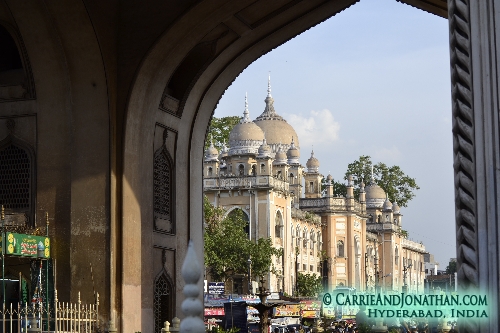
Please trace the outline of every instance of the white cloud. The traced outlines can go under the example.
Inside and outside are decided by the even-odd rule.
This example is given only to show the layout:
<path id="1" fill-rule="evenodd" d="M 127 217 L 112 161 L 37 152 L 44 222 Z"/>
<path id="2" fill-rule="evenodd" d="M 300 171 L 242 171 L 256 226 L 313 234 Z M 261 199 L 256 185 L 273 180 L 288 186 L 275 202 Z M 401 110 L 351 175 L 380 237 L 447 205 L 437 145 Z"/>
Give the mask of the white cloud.
<path id="1" fill-rule="evenodd" d="M 299 138 L 301 149 L 308 149 L 312 146 L 320 146 L 324 144 L 329 144 L 335 141 L 339 140 L 340 123 L 335 120 L 333 114 L 327 108 L 320 111 L 311 110 L 308 115 L 305 116 L 294 114 L 286 116 L 287 121 L 293 126 Z"/>
<path id="2" fill-rule="evenodd" d="M 375 160 L 382 161 L 387 164 L 390 164 L 395 163 L 399 161 L 401 156 L 401 152 L 399 150 L 396 146 L 391 147 L 393 148 L 383 148 L 376 150 L 373 156 Z"/>

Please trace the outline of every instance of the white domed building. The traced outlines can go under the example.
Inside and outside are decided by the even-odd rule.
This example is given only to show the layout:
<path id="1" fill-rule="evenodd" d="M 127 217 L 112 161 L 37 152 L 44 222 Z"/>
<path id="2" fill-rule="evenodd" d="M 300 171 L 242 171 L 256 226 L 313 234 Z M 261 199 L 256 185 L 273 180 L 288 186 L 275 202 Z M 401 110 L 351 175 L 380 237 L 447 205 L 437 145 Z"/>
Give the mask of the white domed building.
<path id="1" fill-rule="evenodd" d="M 252 240 L 270 237 L 275 246 L 283 249 L 283 260 L 276 258 L 274 265 L 280 273 L 264 277 L 271 292 L 283 291 L 290 295 L 294 295 L 297 273 L 320 275 L 329 290 L 342 286 L 354 287 L 358 290 L 374 290 L 378 285 L 394 291 L 401 291 L 405 281 L 410 291 L 423 290 L 423 270 L 415 271 L 410 277 L 405 275 L 405 268 L 411 260 L 413 267 L 420 267 L 423 263 L 424 246 L 406 239 L 402 234 L 400 208 L 396 202 L 391 203 L 383 189 L 373 181 L 366 186 L 361 183 L 359 198 L 354 197 L 353 177 L 348 177 L 346 198 L 335 195 L 331 174 L 325 178 L 319 171 L 320 163 L 312 151 L 305 168 L 301 165 L 299 139 L 293 127 L 275 110 L 269 81 L 264 111 L 255 120 L 251 121 L 247 98 L 245 96 L 245 108 L 240 122 L 230 131 L 228 146 L 223 145 L 220 153 L 210 144 L 205 153 L 204 164 L 204 193 L 214 205 L 225 208 L 229 214 L 234 210 L 240 209 L 248 222 L 247 235 Z M 247 276 L 233 277 L 233 284 L 225 288 L 232 293 L 249 293 Z"/>

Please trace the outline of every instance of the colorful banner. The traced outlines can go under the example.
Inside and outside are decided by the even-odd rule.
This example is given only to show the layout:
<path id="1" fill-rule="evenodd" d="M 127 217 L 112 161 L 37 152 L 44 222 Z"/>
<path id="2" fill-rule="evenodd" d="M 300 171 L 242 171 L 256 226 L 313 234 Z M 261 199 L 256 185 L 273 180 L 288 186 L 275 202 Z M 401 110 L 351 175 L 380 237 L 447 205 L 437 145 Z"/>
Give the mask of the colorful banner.
<path id="1" fill-rule="evenodd" d="M 300 317 L 301 313 L 301 308 L 300 304 L 288 304 L 284 305 L 281 305 L 275 308 L 275 317 Z"/>
<path id="2" fill-rule="evenodd" d="M 50 238 L 45 236 L 38 236 L 22 234 L 12 233 L 6 233 L 4 237 L 3 242 L 5 245 L 5 254 L 11 255 L 29 257 L 50 258 Z"/>
<path id="3" fill-rule="evenodd" d="M 204 315 L 205 317 L 210 316 L 224 316 L 224 308 L 205 308 L 204 311 Z"/>

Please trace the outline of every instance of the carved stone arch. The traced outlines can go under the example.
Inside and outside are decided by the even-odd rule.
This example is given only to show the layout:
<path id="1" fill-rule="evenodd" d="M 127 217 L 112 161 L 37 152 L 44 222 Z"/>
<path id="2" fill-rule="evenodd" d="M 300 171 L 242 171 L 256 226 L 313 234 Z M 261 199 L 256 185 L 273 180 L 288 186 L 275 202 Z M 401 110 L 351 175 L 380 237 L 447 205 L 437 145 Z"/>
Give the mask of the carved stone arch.
<path id="1" fill-rule="evenodd" d="M 153 201 L 154 231 L 170 234 L 175 234 L 175 183 L 173 177 L 175 173 L 174 162 L 164 144 L 154 153 L 153 174 Z"/>
<path id="2" fill-rule="evenodd" d="M 232 206 L 225 214 L 225 216 L 229 216 L 232 212 L 234 214 L 235 211 L 240 210 L 241 210 L 243 214 L 243 218 L 247 223 L 247 224 L 244 229 L 248 236 L 249 238 L 250 236 L 250 213 L 245 209 L 241 207 L 237 206 Z"/>
<path id="3" fill-rule="evenodd" d="M 36 223 L 36 157 L 34 148 L 24 141 L 16 137 L 13 133 L 15 124 L 14 120 L 8 119 L 8 126 L 11 133 L 0 142 L 0 165 L 3 165 L 0 169 L 0 204 L 4 205 L 6 213 L 16 215 L 25 216 L 25 224 L 29 227 L 34 227 Z M 11 191 L 15 187 L 22 191 Z"/>
<path id="4" fill-rule="evenodd" d="M 0 101 L 9 101 L 16 100 L 35 99 L 35 86 L 31 67 L 27 52 L 19 30 L 14 26 L 7 22 L 0 20 L 0 43 L 3 45 L 4 49 L 12 49 L 9 51 L 16 52 L 11 48 L 15 47 L 17 50 L 17 54 L 13 54 L 13 56 L 18 57 L 19 65 L 8 70 L 9 73 L 3 73 L 0 68 Z M 16 46 L 12 45 L 13 42 Z"/>
<path id="5" fill-rule="evenodd" d="M 175 284 L 169 274 L 163 268 L 160 273 L 156 276 L 154 281 L 153 300 L 154 324 L 154 333 L 160 333 L 165 321 L 172 323 L 172 320 L 175 315 L 175 294 L 176 296 Z"/>
<path id="6" fill-rule="evenodd" d="M 141 170 L 150 170 L 148 163 L 151 159 L 147 138 L 152 120 L 158 111 L 167 116 L 179 134 L 175 158 L 177 169 L 176 177 L 177 187 L 176 213 L 178 217 L 176 247 L 176 262 L 184 258 L 188 240 L 193 239 L 198 257 L 203 259 L 202 232 L 203 211 L 202 186 L 203 144 L 210 119 L 218 101 L 231 82 L 250 64 L 264 54 L 304 31 L 340 12 L 356 2 L 357 0 L 316 2 L 293 2 L 280 4 L 252 18 L 252 13 L 260 13 L 254 6 L 265 5 L 261 2 L 228 2 L 221 4 L 208 0 L 195 3 L 155 41 L 135 71 L 134 79 L 129 88 L 130 94 L 127 98 L 123 142 L 123 173 L 121 178 L 123 183 L 122 203 L 123 229 L 132 234 L 141 234 L 141 221 L 150 216 L 143 213 L 150 204 L 144 197 L 150 198 L 150 194 L 143 195 L 142 190 L 145 178 Z M 197 54 L 201 42 L 214 40 L 218 49 L 211 60 L 203 61 L 193 74 L 186 76 L 189 82 L 173 100 L 167 88 L 171 85 L 173 74 L 182 75 L 181 65 L 186 57 Z M 142 280 L 136 263 L 147 268 L 141 257 L 140 252 L 122 251 L 123 280 L 121 298 L 132 297 L 136 291 L 134 287 Z M 142 312 L 138 302 L 123 303 L 123 331 L 136 329 L 133 323 L 138 322 Z M 231 42 L 232 31 L 217 41 L 220 31 L 225 25 L 239 36 L 235 42 Z M 126 249 L 136 245 L 136 239 L 124 237 L 120 246 Z M 142 253 L 147 253 L 148 242 L 141 242 Z"/>

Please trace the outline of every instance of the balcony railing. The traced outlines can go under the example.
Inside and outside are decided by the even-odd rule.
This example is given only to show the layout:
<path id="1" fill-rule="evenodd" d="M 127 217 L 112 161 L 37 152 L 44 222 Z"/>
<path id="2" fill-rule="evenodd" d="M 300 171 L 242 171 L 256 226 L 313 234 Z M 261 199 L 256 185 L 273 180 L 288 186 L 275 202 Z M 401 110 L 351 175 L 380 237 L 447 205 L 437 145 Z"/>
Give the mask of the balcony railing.
<path id="1" fill-rule="evenodd" d="M 227 177 L 220 177 L 204 178 L 204 190 L 226 190 L 239 189 L 262 188 L 273 188 L 279 191 L 289 191 L 289 183 L 277 178 L 270 176 L 229 176 Z"/>

